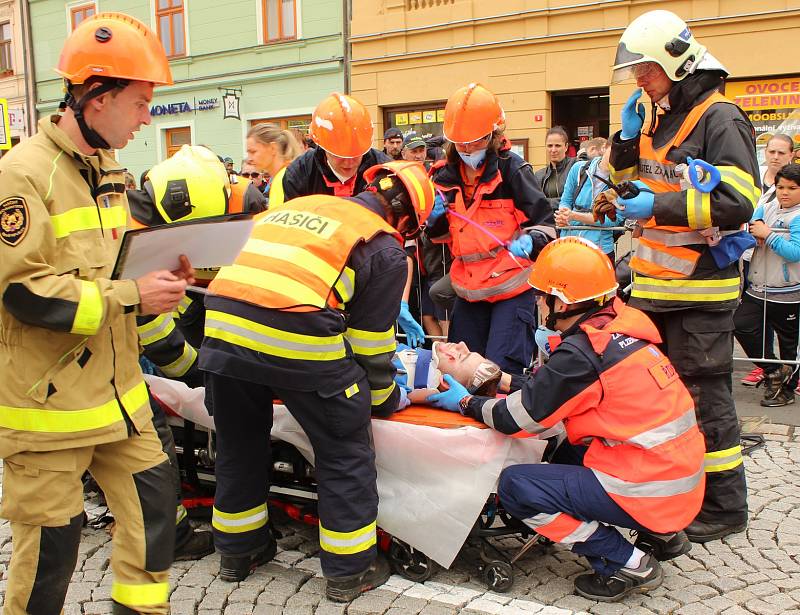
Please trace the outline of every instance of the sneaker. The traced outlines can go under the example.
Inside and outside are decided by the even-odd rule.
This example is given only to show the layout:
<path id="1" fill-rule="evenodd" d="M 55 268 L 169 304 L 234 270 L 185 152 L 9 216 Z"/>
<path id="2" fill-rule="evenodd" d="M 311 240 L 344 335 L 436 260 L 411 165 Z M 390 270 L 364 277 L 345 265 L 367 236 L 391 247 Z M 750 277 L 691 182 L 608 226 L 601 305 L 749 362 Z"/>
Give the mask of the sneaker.
<path id="1" fill-rule="evenodd" d="M 691 543 L 683 530 L 673 534 L 659 534 L 644 532 L 639 532 L 634 545 L 638 549 L 651 554 L 659 561 L 665 561 L 673 559 L 683 554 L 688 553 L 691 549 Z"/>
<path id="2" fill-rule="evenodd" d="M 755 386 L 759 384 L 764 378 L 764 371 L 761 367 L 756 367 L 743 378 L 741 380 L 741 384 L 745 386 Z"/>
<path id="3" fill-rule="evenodd" d="M 270 537 L 271 539 L 269 543 L 259 551 L 251 555 L 243 556 L 234 556 L 222 555 L 220 559 L 219 578 L 225 581 L 232 582 L 238 582 L 243 580 L 248 576 L 259 566 L 271 560 L 275 555 L 277 551 L 277 543 L 274 538 Z"/>
<path id="4" fill-rule="evenodd" d="M 214 552 L 213 534 L 209 531 L 198 530 L 194 529 L 189 535 L 188 539 L 180 546 L 176 545 L 174 557 L 174 561 L 186 561 L 197 560 Z"/>
<path id="5" fill-rule="evenodd" d="M 343 577 L 329 577 L 327 580 L 326 595 L 329 600 L 336 602 L 349 602 L 355 599 L 362 593 L 368 591 L 381 585 L 387 581 L 391 575 L 391 569 L 387 560 L 379 554 L 370 567 L 361 573 Z"/>
<path id="6" fill-rule="evenodd" d="M 789 388 L 785 387 L 782 387 L 777 394 L 769 398 L 766 397 L 760 401 L 760 405 L 764 407 L 777 407 L 790 405 L 795 402 L 795 392 Z"/>
<path id="7" fill-rule="evenodd" d="M 765 373 L 763 382 L 764 388 L 764 396 L 760 404 L 765 407 L 774 407 L 787 405 L 793 403 L 794 399 L 794 393 L 784 385 L 791 379 L 793 372 L 793 368 L 788 365 L 780 365 L 777 369 Z"/>
<path id="8" fill-rule="evenodd" d="M 579 575 L 574 580 L 576 593 L 588 599 L 603 602 L 617 602 L 630 593 L 645 593 L 660 586 L 663 580 L 663 571 L 660 565 L 653 555 L 645 554 L 637 568 L 622 568 L 609 577 L 596 572 Z"/>

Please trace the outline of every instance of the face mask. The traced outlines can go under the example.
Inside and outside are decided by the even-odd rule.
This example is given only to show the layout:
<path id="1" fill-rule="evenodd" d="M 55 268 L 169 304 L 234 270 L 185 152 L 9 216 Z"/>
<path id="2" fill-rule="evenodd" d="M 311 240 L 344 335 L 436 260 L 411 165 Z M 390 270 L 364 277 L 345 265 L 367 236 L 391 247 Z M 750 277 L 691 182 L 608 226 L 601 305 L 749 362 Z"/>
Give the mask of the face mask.
<path id="1" fill-rule="evenodd" d="M 469 154 L 459 151 L 457 152 L 465 164 L 473 169 L 477 169 L 484 161 L 486 156 L 487 148 L 483 148 L 485 149 L 477 150 Z"/>
<path id="2" fill-rule="evenodd" d="M 544 326 L 545 325 L 540 325 L 535 332 L 535 341 L 540 350 L 548 357 L 550 356 L 551 350 L 550 338 L 560 336 L 561 331 L 555 331 Z"/>

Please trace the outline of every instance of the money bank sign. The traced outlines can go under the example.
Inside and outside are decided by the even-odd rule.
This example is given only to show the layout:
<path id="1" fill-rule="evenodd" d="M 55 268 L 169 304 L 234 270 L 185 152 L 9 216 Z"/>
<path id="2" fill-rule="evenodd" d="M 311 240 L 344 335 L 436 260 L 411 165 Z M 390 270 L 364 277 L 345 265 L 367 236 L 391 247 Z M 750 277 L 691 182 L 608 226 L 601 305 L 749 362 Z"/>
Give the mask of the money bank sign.
<path id="1" fill-rule="evenodd" d="M 205 99 L 192 99 L 192 101 L 182 101 L 160 104 L 155 104 L 151 106 L 150 113 L 153 117 L 159 116 L 174 115 L 178 114 L 212 110 L 220 106 L 219 98 L 207 98 Z"/>

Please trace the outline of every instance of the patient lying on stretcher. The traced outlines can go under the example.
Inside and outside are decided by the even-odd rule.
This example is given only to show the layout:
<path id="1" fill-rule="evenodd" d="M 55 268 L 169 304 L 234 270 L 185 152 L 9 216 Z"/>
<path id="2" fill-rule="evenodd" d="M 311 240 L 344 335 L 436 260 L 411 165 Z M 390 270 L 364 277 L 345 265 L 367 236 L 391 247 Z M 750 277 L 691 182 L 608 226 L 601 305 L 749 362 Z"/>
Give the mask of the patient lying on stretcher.
<path id="1" fill-rule="evenodd" d="M 435 342 L 431 350 L 410 348 L 399 344 L 394 363 L 398 369 L 397 383 L 408 391 L 408 398 L 411 403 L 427 403 L 427 397 L 448 387 L 442 377 L 447 374 L 452 376 L 474 394 L 485 396 L 494 396 L 498 391 L 507 392 L 511 376 L 503 373 L 497 365 L 475 352 L 471 352 L 464 343 Z"/>

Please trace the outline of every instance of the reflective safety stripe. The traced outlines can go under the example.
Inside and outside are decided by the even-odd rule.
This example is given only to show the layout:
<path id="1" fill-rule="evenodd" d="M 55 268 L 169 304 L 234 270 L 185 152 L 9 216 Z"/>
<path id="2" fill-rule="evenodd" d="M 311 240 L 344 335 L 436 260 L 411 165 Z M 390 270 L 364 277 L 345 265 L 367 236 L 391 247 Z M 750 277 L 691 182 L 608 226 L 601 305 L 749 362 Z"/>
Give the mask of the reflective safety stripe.
<path id="1" fill-rule="evenodd" d="M 640 242 L 635 248 L 633 256 L 634 257 L 686 276 L 690 275 L 694 272 L 698 259 L 694 258 L 690 260 L 678 257 L 670 253 L 655 249 Z"/>
<path id="2" fill-rule="evenodd" d="M 640 158 L 638 167 L 639 179 L 644 181 L 649 180 L 663 184 L 667 184 L 676 186 L 680 186 L 681 175 L 675 172 L 676 165 L 669 161 L 662 163 L 657 160 Z"/>
<path id="3" fill-rule="evenodd" d="M 178 505 L 176 512 L 176 526 L 188 515 L 187 511 L 183 505 Z"/>
<path id="4" fill-rule="evenodd" d="M 609 164 L 610 170 L 610 177 L 612 182 L 617 183 L 626 180 L 632 180 L 636 178 L 638 174 L 638 170 L 637 166 L 633 166 L 618 170 L 613 168 Z"/>
<path id="5" fill-rule="evenodd" d="M 63 213 L 50 216 L 52 228 L 57 239 L 63 238 L 74 232 L 89 230 L 119 228 L 127 226 L 127 212 L 123 206 L 115 206 L 107 208 L 100 208 L 96 205 L 77 207 Z M 101 214 L 98 216 L 98 209 Z"/>
<path id="6" fill-rule="evenodd" d="M 361 355 L 377 355 L 396 351 L 396 345 L 395 332 L 393 328 L 382 332 L 375 332 L 351 328 L 348 328 L 345 333 L 345 337 L 350 344 L 354 353 Z"/>
<path id="7" fill-rule="evenodd" d="M 360 390 L 357 383 L 356 383 L 345 389 L 345 395 L 348 399 L 357 394 Z"/>
<path id="8" fill-rule="evenodd" d="M 247 266 L 236 263 L 222 268 L 215 278 L 216 281 L 229 281 L 251 286 L 270 292 L 278 292 L 287 297 L 291 297 L 296 305 L 308 305 L 323 308 L 327 303 L 327 297 L 323 297 L 307 286 L 287 276 L 274 272 Z"/>
<path id="9" fill-rule="evenodd" d="M 210 309 L 206 314 L 205 335 L 214 338 L 259 352 L 285 358 L 318 361 L 326 361 L 344 358 L 346 354 L 343 336 L 318 337 L 288 332 L 265 326 L 243 318 Z"/>
<path id="10" fill-rule="evenodd" d="M 80 298 L 70 333 L 78 335 L 92 335 L 96 334 L 103 322 L 104 305 L 102 296 L 96 283 L 91 281 L 80 280 L 81 286 Z"/>
<path id="11" fill-rule="evenodd" d="M 329 286 L 333 286 L 334 282 L 339 276 L 339 271 L 324 260 L 311 252 L 300 247 L 283 243 L 270 242 L 262 239 L 250 238 L 242 250 L 242 254 L 249 252 L 256 255 L 280 260 L 295 265 L 313 273 Z"/>
<path id="12" fill-rule="evenodd" d="M 183 377 L 193 365 L 197 357 L 197 352 L 189 343 L 184 343 L 184 350 L 180 357 L 174 361 L 166 365 L 158 365 L 159 369 L 167 376 L 173 378 Z"/>
<path id="13" fill-rule="evenodd" d="M 711 227 L 712 223 L 711 217 L 710 194 L 701 192 L 695 189 L 688 189 L 686 192 L 688 227 L 696 229 L 703 229 Z"/>
<path id="14" fill-rule="evenodd" d="M 111 597 L 115 601 L 125 606 L 133 608 L 137 607 L 161 605 L 168 602 L 169 588 L 169 583 L 154 583 L 134 585 L 135 584 L 124 584 L 114 580 L 112 586 Z"/>
<path id="15" fill-rule="evenodd" d="M 705 237 L 698 231 L 693 231 L 673 232 L 661 229 L 653 228 L 643 228 L 641 238 L 663 244 L 669 247 L 676 247 L 701 244 L 706 245 Z M 720 231 L 721 237 L 741 232 L 737 230 Z"/>
<path id="16" fill-rule="evenodd" d="M 355 286 L 355 273 L 353 269 L 349 267 L 345 267 L 340 277 L 334 286 L 343 303 L 348 303 L 354 294 Z"/>
<path id="17" fill-rule="evenodd" d="M 641 433 L 628 439 L 627 443 L 646 449 L 650 449 L 670 441 L 682 435 L 691 429 L 696 425 L 696 420 L 694 408 L 691 408 L 676 419 L 664 424 Z"/>
<path id="18" fill-rule="evenodd" d="M 689 492 L 699 484 L 704 474 L 702 467 L 698 472 L 685 477 L 669 480 L 638 482 L 627 481 L 607 474 L 596 469 L 592 470 L 603 487 L 608 493 L 626 497 L 665 497 L 677 495 Z"/>
<path id="19" fill-rule="evenodd" d="M 184 296 L 179 302 L 177 308 L 173 312 L 174 315 L 177 312 L 179 318 L 187 311 L 193 302 L 193 300 L 188 296 Z"/>
<path id="20" fill-rule="evenodd" d="M 739 192 L 754 206 L 755 206 L 761 195 L 761 190 L 755 185 L 753 177 L 745 171 L 739 168 L 732 166 L 719 166 L 716 168 L 720 171 L 721 177 L 721 181 L 731 186 Z"/>
<path id="21" fill-rule="evenodd" d="M 338 554 L 353 554 L 362 552 L 367 550 L 376 544 L 376 522 L 372 522 L 366 526 L 351 532 L 338 532 L 324 528 L 320 522 L 319 528 L 319 535 L 320 547 L 327 552 Z"/>
<path id="22" fill-rule="evenodd" d="M 490 259 L 494 258 L 503 248 L 502 246 L 498 246 L 498 247 L 488 252 L 478 252 L 467 254 L 463 254 L 456 257 L 466 263 L 474 262 L 478 262 L 483 260 Z"/>
<path id="23" fill-rule="evenodd" d="M 137 331 L 142 345 L 146 346 L 150 345 L 167 337 L 175 328 L 174 322 L 169 314 L 162 314 L 148 322 L 137 326 Z"/>
<path id="24" fill-rule="evenodd" d="M 393 381 L 391 385 L 383 389 L 371 389 L 371 406 L 378 406 L 385 402 L 389 398 L 393 391 L 395 387 L 395 383 Z"/>
<path id="25" fill-rule="evenodd" d="M 122 410 L 115 398 L 95 408 L 73 410 L 26 408 L 0 406 L 0 427 L 21 431 L 48 433 L 73 433 L 103 428 L 123 420 Z M 140 382 L 121 397 L 122 404 L 129 416 L 149 401 L 145 382 Z"/>
<path id="26" fill-rule="evenodd" d="M 544 536 L 559 543 L 569 545 L 587 540 L 599 529 L 599 523 L 595 521 L 587 522 L 582 522 L 564 513 L 541 513 L 522 520 L 525 524 Z"/>
<path id="27" fill-rule="evenodd" d="M 736 467 L 742 464 L 743 460 L 741 446 L 739 445 L 720 451 L 706 452 L 704 458 L 704 468 L 705 472 L 718 472 L 728 470 Z"/>
<path id="28" fill-rule="evenodd" d="M 483 422 L 488 426 L 494 429 L 493 410 L 494 406 L 499 401 L 496 399 L 488 399 L 482 406 L 481 410 Z"/>
<path id="29" fill-rule="evenodd" d="M 258 529 L 266 525 L 268 521 L 268 515 L 266 501 L 265 503 L 245 511 L 234 513 L 229 513 L 223 512 L 214 507 L 212 510 L 212 526 L 219 531 L 226 533 L 242 533 Z"/>
<path id="30" fill-rule="evenodd" d="M 663 280 L 645 277 L 634 273 L 632 296 L 641 298 L 674 301 L 696 301 L 719 302 L 734 300 L 739 297 L 739 277 L 733 278 L 706 280 Z"/>
<path id="31" fill-rule="evenodd" d="M 512 291 L 521 285 L 526 284 L 529 274 L 530 268 L 525 268 L 515 275 L 508 278 L 505 282 L 492 286 L 488 282 L 482 288 L 476 289 L 470 289 L 458 284 L 453 280 L 451 280 L 454 289 L 460 297 L 469 301 L 482 301 L 495 296 L 499 296 Z"/>
<path id="32" fill-rule="evenodd" d="M 506 397 L 506 407 L 508 412 L 520 429 L 530 433 L 538 433 L 543 430 L 542 426 L 531 417 L 522 403 L 521 398 L 521 391 L 517 391 Z"/>

